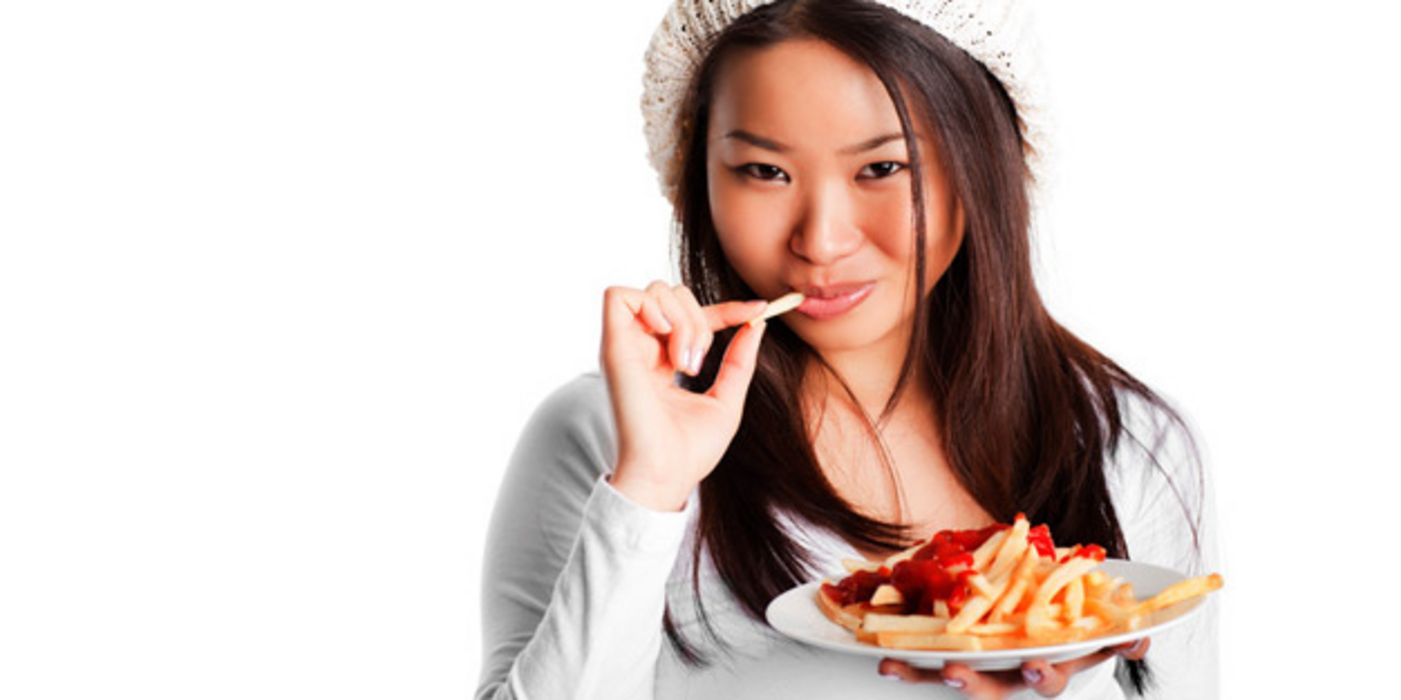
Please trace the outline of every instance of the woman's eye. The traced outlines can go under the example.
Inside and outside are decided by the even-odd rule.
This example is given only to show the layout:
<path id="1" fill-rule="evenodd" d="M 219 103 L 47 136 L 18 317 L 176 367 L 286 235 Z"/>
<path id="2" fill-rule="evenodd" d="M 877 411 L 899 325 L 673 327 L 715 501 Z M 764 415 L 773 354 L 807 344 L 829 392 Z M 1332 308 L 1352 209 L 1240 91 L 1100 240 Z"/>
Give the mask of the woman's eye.
<path id="1" fill-rule="evenodd" d="M 788 180 L 787 175 L 781 168 L 763 163 L 748 163 L 736 169 L 749 177 L 763 181 Z M 875 179 L 883 179 L 901 171 L 905 168 L 905 164 L 893 161 L 883 161 L 868 165 L 862 170 L 863 176 Z"/>
<path id="2" fill-rule="evenodd" d="M 781 176 L 786 177 L 786 175 L 781 169 L 771 165 L 758 163 L 752 163 L 741 166 L 739 170 L 743 173 L 760 180 L 774 180 Z"/>
<path id="3" fill-rule="evenodd" d="M 870 164 L 863 169 L 863 173 L 869 170 L 874 173 L 873 177 L 877 179 L 888 177 L 905 168 L 904 164 L 892 161 L 884 161 Z"/>

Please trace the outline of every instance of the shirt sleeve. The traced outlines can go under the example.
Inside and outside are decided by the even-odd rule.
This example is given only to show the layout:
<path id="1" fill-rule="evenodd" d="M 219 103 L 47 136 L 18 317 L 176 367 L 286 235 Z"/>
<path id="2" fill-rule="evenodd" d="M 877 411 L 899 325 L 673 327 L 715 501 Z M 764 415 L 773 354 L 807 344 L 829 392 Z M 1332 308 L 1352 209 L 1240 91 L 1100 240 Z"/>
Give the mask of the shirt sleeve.
<path id="1" fill-rule="evenodd" d="M 589 374 L 572 381 L 548 397 L 530 418 L 511 457 L 491 519 L 484 557 L 482 591 L 483 665 L 476 700 L 544 700 L 556 698 L 652 698 L 657 657 L 663 640 L 662 623 L 666 589 L 695 501 L 694 493 L 682 512 L 656 512 L 627 499 L 607 482 L 617 449 L 605 385 L 598 374 Z"/>
<path id="2" fill-rule="evenodd" d="M 1111 475 L 1111 484 L 1117 481 L 1116 508 L 1132 560 L 1163 566 L 1194 577 L 1220 571 L 1216 509 L 1211 477 L 1189 424 L 1136 397 L 1123 403 L 1130 432 L 1121 438 L 1118 474 Z M 1207 596 L 1203 609 L 1187 622 L 1152 637 L 1147 658 L 1152 680 L 1144 696 L 1150 698 L 1216 698 L 1219 692 L 1218 592 Z"/>

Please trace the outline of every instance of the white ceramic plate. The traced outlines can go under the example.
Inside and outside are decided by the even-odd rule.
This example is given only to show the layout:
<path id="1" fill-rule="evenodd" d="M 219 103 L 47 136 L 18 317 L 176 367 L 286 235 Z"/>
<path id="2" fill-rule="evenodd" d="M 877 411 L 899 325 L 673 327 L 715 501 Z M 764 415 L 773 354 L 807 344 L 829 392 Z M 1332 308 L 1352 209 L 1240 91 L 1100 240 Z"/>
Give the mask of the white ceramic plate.
<path id="1" fill-rule="evenodd" d="M 820 582 L 810 582 L 785 592 L 771 602 L 766 611 L 766 619 L 779 632 L 798 641 L 821 648 L 865 656 L 900 659 L 915 667 L 940 668 L 947 662 L 961 662 L 976 670 L 1001 670 L 1018 668 L 1025 661 L 1036 659 L 1058 662 L 1086 655 L 1104 647 L 1128 642 L 1163 631 L 1184 621 L 1200 609 L 1205 597 L 1199 597 L 1156 611 L 1141 629 L 1064 644 L 976 652 L 962 651 L 931 651 L 891 649 L 858 642 L 851 632 L 828 619 L 819 608 L 815 598 Z M 1106 559 L 1099 568 L 1107 574 L 1123 578 L 1132 584 L 1136 597 L 1144 599 L 1187 577 L 1163 567 L 1117 559 Z M 837 581 L 843 575 L 830 577 Z"/>

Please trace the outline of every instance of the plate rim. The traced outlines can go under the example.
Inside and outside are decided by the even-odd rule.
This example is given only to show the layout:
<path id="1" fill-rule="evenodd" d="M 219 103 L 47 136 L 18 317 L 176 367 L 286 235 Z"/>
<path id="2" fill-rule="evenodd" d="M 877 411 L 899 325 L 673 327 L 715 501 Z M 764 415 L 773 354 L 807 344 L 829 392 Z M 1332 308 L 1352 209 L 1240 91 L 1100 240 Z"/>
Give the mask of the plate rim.
<path id="1" fill-rule="evenodd" d="M 800 584 L 776 596 L 765 608 L 765 620 L 772 629 L 789 639 L 811 646 L 854 655 L 891 657 L 903 660 L 919 667 L 936 668 L 948 662 L 965 663 L 976 670 L 998 670 L 1016 668 L 1025 660 L 1040 659 L 1056 662 L 1083 656 L 1095 649 L 1124 643 L 1161 633 L 1190 619 L 1201 611 L 1207 601 L 1205 596 L 1178 605 L 1179 612 L 1170 618 L 1136 630 L 1058 644 L 980 651 L 894 649 L 863 643 L 852 636 L 850 640 L 839 641 L 807 636 L 774 623 L 774 611 L 787 601 L 801 596 L 830 625 L 848 634 L 852 634 L 822 614 L 814 600 L 815 591 L 825 579 L 818 579 Z M 1154 564 L 1114 558 L 1105 558 L 1111 568 L 1128 567 L 1160 575 L 1171 575 L 1173 582 L 1191 577 L 1178 571 Z M 1146 597 L 1158 592 L 1154 590 L 1145 594 L 1136 591 L 1136 595 Z"/>

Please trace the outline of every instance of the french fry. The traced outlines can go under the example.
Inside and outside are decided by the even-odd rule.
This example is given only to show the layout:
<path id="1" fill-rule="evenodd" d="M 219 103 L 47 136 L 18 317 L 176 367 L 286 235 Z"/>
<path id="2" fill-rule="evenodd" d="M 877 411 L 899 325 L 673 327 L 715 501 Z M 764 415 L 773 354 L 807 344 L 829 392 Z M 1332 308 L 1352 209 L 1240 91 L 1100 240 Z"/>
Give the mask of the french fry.
<path id="1" fill-rule="evenodd" d="M 1012 583 L 1002 597 L 996 602 L 990 617 L 991 622 L 1001 622 L 1014 611 L 1022 598 L 1030 587 L 1034 569 L 1039 558 L 1038 554 L 1034 547 L 1029 547 L 1024 550 L 1021 561 L 1012 575 L 1013 579 Z"/>
<path id="2" fill-rule="evenodd" d="M 1106 626 L 1103 619 L 1092 615 L 1082 617 L 1073 622 L 1070 626 L 1092 632 Z"/>
<path id="3" fill-rule="evenodd" d="M 1006 635 L 996 635 L 978 636 L 980 646 L 982 651 L 986 651 L 1008 649 L 1020 647 L 1028 645 L 1025 637 L 1019 633 L 1013 633 Z"/>
<path id="4" fill-rule="evenodd" d="M 968 633 L 981 636 L 1000 635 L 1008 635 L 1018 631 L 1018 625 L 1011 623 L 979 623 L 968 628 Z"/>
<path id="5" fill-rule="evenodd" d="M 991 607 L 994 601 L 991 597 L 979 595 L 965 602 L 959 613 L 952 618 L 946 628 L 947 632 L 951 634 L 960 634 L 965 632 L 982 618 Z"/>
<path id="6" fill-rule="evenodd" d="M 747 323 L 751 327 L 756 327 L 762 321 L 788 312 L 800 306 L 805 298 L 804 294 L 795 291 L 784 295 L 768 302 L 764 312 L 759 316 Z"/>
<path id="7" fill-rule="evenodd" d="M 1094 590 L 1104 587 L 1110 580 L 1108 576 L 1101 570 L 1094 570 L 1084 577 L 1087 595 L 1091 595 Z"/>
<path id="8" fill-rule="evenodd" d="M 1119 625 L 1125 621 L 1131 613 L 1131 611 L 1106 599 L 1093 597 L 1086 600 L 1084 611 L 1088 616 L 1104 620 L 1111 625 Z"/>
<path id="9" fill-rule="evenodd" d="M 1028 546 L 1027 535 L 1029 528 L 1029 521 L 1024 517 L 1018 517 L 1009 531 L 995 558 L 987 568 L 988 578 L 994 581 L 1000 581 L 1017 565 Z M 975 567 L 977 567 L 977 559 L 975 555 Z"/>
<path id="10" fill-rule="evenodd" d="M 902 605 L 905 599 L 898 589 L 893 586 L 888 584 L 884 584 L 877 588 L 870 602 L 873 606 L 892 605 Z"/>
<path id="11" fill-rule="evenodd" d="M 1040 559 L 1034 547 L 1029 547 L 1024 553 L 1021 560 L 1011 575 L 1011 584 L 1009 588 L 1015 586 L 1020 587 L 1024 592 L 1039 583 L 1036 574 L 1036 569 Z M 1000 600 L 999 602 L 1009 613 L 1016 608 L 1017 600 Z M 1009 591 L 1004 593 L 1004 599 L 1016 597 Z"/>
<path id="12" fill-rule="evenodd" d="M 992 582 L 982 574 L 976 574 L 968 578 L 968 585 L 978 594 L 995 600 L 999 593 Z"/>
<path id="13" fill-rule="evenodd" d="M 1053 619 L 1059 616 L 1061 605 L 1051 605 L 1051 600 L 1073 580 L 1085 574 L 1099 564 L 1096 560 L 1084 557 L 1072 557 L 1056 569 L 1043 581 L 1034 594 L 1026 616 L 1027 633 L 1051 627 Z"/>
<path id="14" fill-rule="evenodd" d="M 975 635 L 902 633 L 898 632 L 877 632 L 877 643 L 883 647 L 899 649 L 919 649 L 965 651 L 980 651 L 983 647 L 982 641 Z"/>
<path id="15" fill-rule="evenodd" d="M 863 620 L 861 627 L 864 631 L 872 633 L 885 632 L 934 633 L 942 633 L 946 628 L 948 619 L 921 615 L 901 615 L 867 614 Z"/>
<path id="16" fill-rule="evenodd" d="M 1197 577 L 1184 580 L 1171 585 L 1159 593 L 1138 605 L 1138 612 L 1145 613 L 1164 608 L 1179 602 L 1217 590 L 1223 585 L 1221 577 L 1214 573 L 1207 576 Z"/>
<path id="17" fill-rule="evenodd" d="M 855 611 L 849 610 L 830 598 L 819 589 L 817 596 L 819 606 L 824 614 L 838 624 L 850 630 L 855 630 L 860 628 L 862 621 L 862 615 Z"/>
<path id="18" fill-rule="evenodd" d="M 1010 527 L 986 529 L 977 534 L 981 541 L 969 539 L 976 531 L 946 534 L 935 555 L 905 564 L 929 542 L 920 543 L 881 561 L 843 560 L 843 567 L 851 574 L 891 576 L 871 589 L 869 577 L 857 588 L 870 598 L 842 605 L 819 588 L 819 607 L 828 618 L 852 632 L 860 642 L 896 649 L 975 651 L 1059 644 L 1139 629 L 1154 619 L 1152 613 L 1222 588 L 1222 578 L 1216 574 L 1183 580 L 1142 601 L 1137 599 L 1130 583 L 1097 569 L 1105 553 L 1095 545 L 1054 548 L 1054 556 L 1043 556 L 1030 539 L 1030 522 L 1019 514 Z M 916 587 L 912 593 L 894 585 L 897 580 Z M 942 586 L 934 590 L 956 592 L 934 594 L 917 586 Z M 897 565 L 918 573 L 894 576 Z M 920 614 L 906 614 L 915 602 L 925 611 Z M 847 586 L 841 595 L 851 595 L 854 588 Z M 951 607 L 950 600 L 962 600 Z"/>
<path id="19" fill-rule="evenodd" d="M 1028 631 L 1028 638 L 1038 645 L 1048 645 L 1070 643 L 1089 637 L 1089 632 L 1081 628 L 1052 625 L 1052 626 L 1036 630 L 1035 633 Z"/>
<path id="20" fill-rule="evenodd" d="M 866 561 L 857 559 L 845 558 L 842 561 L 842 565 L 848 573 L 854 573 L 858 571 L 874 572 L 879 570 L 883 566 L 881 562 Z"/>
<path id="21" fill-rule="evenodd" d="M 998 623 L 1003 622 L 1010 616 L 1022 599 L 1029 587 L 1029 578 L 1018 578 L 1000 600 L 995 604 L 993 609 L 989 614 L 988 618 L 990 623 Z"/>
<path id="22" fill-rule="evenodd" d="M 1067 622 L 1072 624 L 1083 616 L 1083 611 L 1085 598 L 1083 578 L 1074 578 L 1065 589 L 1065 618 Z"/>
<path id="23" fill-rule="evenodd" d="M 1133 589 L 1132 584 L 1126 581 L 1122 581 L 1115 589 L 1111 596 L 1111 600 L 1118 604 L 1127 606 L 1135 603 L 1136 599 Z"/>
<path id="24" fill-rule="evenodd" d="M 919 543 L 896 554 L 892 555 L 884 560 L 883 565 L 889 568 L 893 569 L 895 565 L 902 561 L 912 558 L 926 543 Z"/>
<path id="25" fill-rule="evenodd" d="M 1010 530 L 1003 530 L 993 535 L 973 552 L 973 568 L 980 571 L 987 571 L 988 562 L 992 560 L 1007 537 Z"/>

